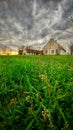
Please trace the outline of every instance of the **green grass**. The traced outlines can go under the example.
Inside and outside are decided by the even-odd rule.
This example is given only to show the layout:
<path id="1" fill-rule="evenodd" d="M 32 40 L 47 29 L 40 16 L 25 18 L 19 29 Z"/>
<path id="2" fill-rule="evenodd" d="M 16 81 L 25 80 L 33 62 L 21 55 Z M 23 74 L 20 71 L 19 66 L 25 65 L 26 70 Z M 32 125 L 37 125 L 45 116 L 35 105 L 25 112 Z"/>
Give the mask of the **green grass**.
<path id="1" fill-rule="evenodd" d="M 73 56 L 18 56 L 12 57 L 14 56 L 6 57 L 2 56 L 1 58 L 0 56 L 0 130 L 72 130 L 73 126 Z"/>

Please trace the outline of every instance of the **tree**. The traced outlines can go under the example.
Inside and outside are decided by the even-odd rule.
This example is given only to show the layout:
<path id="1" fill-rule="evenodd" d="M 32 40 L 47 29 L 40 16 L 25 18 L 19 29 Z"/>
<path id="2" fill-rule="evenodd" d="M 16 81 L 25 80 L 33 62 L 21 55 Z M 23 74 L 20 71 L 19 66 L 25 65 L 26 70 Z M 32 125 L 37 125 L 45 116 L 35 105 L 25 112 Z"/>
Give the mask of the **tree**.
<path id="1" fill-rule="evenodd" d="M 24 45 L 23 45 L 19 47 L 18 52 L 19 55 L 22 55 L 25 47 Z"/>
<path id="2" fill-rule="evenodd" d="M 23 54 L 23 50 L 21 49 L 19 49 L 18 52 L 19 55 L 22 55 Z"/>
<path id="3" fill-rule="evenodd" d="M 73 44 L 71 43 L 70 48 L 71 56 L 73 53 Z"/>

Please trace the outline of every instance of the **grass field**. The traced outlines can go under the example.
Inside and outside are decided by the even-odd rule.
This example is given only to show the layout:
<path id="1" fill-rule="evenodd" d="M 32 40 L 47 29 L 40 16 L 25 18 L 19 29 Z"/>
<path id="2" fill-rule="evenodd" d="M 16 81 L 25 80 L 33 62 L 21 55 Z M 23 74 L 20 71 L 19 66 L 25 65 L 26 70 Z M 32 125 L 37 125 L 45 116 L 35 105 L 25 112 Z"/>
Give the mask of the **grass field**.
<path id="1" fill-rule="evenodd" d="M 8 56 L 4 57 L 4 56 L 0 57 L 0 130 L 72 130 L 73 126 L 73 56 L 45 56 L 41 55 L 43 56 L 17 56 L 13 57 L 13 56 L 8 57 Z"/>

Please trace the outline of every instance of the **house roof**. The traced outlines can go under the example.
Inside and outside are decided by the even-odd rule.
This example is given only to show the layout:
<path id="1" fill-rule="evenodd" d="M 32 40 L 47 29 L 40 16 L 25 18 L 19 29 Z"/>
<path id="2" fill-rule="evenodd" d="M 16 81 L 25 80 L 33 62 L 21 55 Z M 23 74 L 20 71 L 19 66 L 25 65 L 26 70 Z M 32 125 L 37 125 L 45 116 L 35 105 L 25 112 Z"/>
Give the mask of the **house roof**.
<path id="1" fill-rule="evenodd" d="M 48 48 L 49 49 L 55 48 L 56 49 L 64 50 L 66 53 L 66 51 L 57 41 L 52 38 L 53 39 L 49 39 L 51 40 L 44 46 L 43 50 Z"/>
<path id="2" fill-rule="evenodd" d="M 38 54 L 43 54 L 43 51 L 41 50 L 36 50 L 28 48 L 26 48 L 27 53 L 31 53 Z"/>

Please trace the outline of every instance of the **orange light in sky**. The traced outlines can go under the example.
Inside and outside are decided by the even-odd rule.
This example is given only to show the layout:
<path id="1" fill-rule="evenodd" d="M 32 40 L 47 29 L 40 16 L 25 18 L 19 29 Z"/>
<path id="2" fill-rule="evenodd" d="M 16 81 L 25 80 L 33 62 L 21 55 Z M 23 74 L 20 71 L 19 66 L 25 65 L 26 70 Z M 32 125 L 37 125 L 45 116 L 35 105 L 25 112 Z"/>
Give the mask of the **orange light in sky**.
<path id="1" fill-rule="evenodd" d="M 13 51 L 5 50 L 6 51 L 0 50 L 0 55 L 18 55 L 18 52 L 17 51 Z"/>

